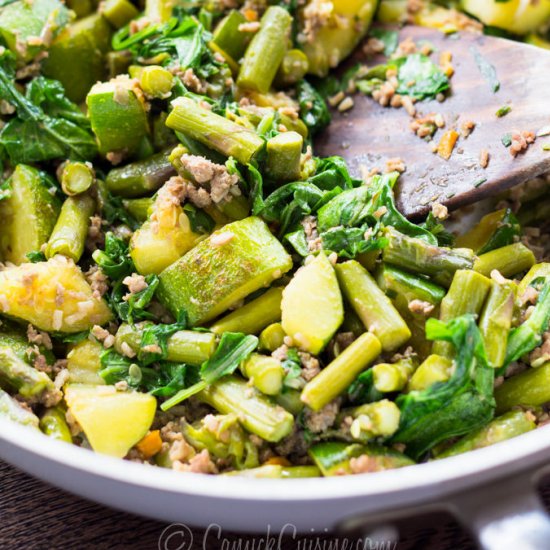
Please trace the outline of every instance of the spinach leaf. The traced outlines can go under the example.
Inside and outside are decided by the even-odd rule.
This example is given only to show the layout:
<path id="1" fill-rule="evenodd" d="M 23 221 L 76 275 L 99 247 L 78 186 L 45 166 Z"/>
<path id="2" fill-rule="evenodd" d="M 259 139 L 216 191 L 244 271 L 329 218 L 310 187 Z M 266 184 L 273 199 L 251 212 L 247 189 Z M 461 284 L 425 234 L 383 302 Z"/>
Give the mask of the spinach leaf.
<path id="1" fill-rule="evenodd" d="M 168 353 L 167 346 L 168 338 L 177 332 L 186 328 L 185 317 L 181 317 L 177 322 L 170 324 L 152 324 L 147 326 L 143 332 L 140 344 L 140 348 L 137 356 L 140 364 L 147 366 L 152 363 L 166 358 Z M 159 351 L 152 351 L 146 350 L 147 346 L 157 346 Z"/>
<path id="2" fill-rule="evenodd" d="M 445 247 L 449 247 L 453 246 L 455 239 L 454 235 L 446 230 L 444 225 L 430 212 L 427 217 L 425 221 L 419 226 L 425 229 L 431 233 L 435 236 L 437 240 L 437 245 Z"/>
<path id="3" fill-rule="evenodd" d="M 202 365 L 200 369 L 200 381 L 188 388 L 181 390 L 173 397 L 162 404 L 161 409 L 165 411 L 178 404 L 182 401 L 201 391 L 219 379 L 233 373 L 237 368 L 256 348 L 258 344 L 258 338 L 254 336 L 241 333 L 235 333 L 227 332 L 222 335 L 219 345 L 213 355 L 206 361 Z"/>
<path id="4" fill-rule="evenodd" d="M 281 363 L 286 373 L 283 383 L 284 388 L 299 389 L 303 388 L 303 382 L 299 381 L 302 371 L 302 367 L 300 357 L 296 349 L 294 348 L 289 348 L 287 352 L 287 358 Z"/>
<path id="5" fill-rule="evenodd" d="M 41 262 L 46 261 L 46 258 L 44 253 L 40 251 L 32 251 L 28 253 L 27 252 L 26 256 L 30 263 L 37 263 Z"/>
<path id="6" fill-rule="evenodd" d="M 415 391 L 399 396 L 396 401 L 401 411 L 400 426 L 392 441 L 406 444 L 406 453 L 416 459 L 442 440 L 467 433 L 484 425 L 492 418 L 495 406 L 493 395 L 494 371 L 488 363 L 486 356 L 482 338 L 473 315 L 464 315 L 447 323 L 431 318 L 426 322 L 426 335 L 431 340 L 444 340 L 453 343 L 456 351 L 454 372 L 447 382 L 437 382 L 427 389 L 420 391 Z"/>
<path id="7" fill-rule="evenodd" d="M 95 139 L 89 128 L 89 123 L 77 107 L 65 97 L 63 87 L 59 82 L 39 77 L 30 82 L 24 96 L 15 85 L 15 63 L 10 53 L 6 49 L 0 56 L 0 98 L 11 104 L 15 109 L 15 115 L 9 119 L 0 132 L 0 145 L 7 154 L 13 164 L 22 163 L 33 163 L 60 158 L 67 159 L 89 160 L 94 158 L 98 152 Z"/>
<path id="8" fill-rule="evenodd" d="M 383 52 L 385 56 L 389 56 L 395 52 L 398 46 L 399 39 L 399 35 L 398 31 L 394 30 L 376 28 L 369 31 L 369 36 L 377 39 L 384 43 L 385 48 Z"/>
<path id="9" fill-rule="evenodd" d="M 449 80 L 446 74 L 426 56 L 420 53 L 416 53 L 408 56 L 392 60 L 388 64 L 389 67 L 395 67 L 398 72 L 397 78 L 399 85 L 396 92 L 403 95 L 408 95 L 417 99 L 434 98 L 437 94 L 446 90 L 449 88 Z"/>
<path id="10" fill-rule="evenodd" d="M 327 105 L 324 99 L 308 81 L 302 79 L 297 86 L 297 96 L 300 108 L 300 116 L 310 131 L 312 135 L 325 128 L 331 122 L 331 116 Z"/>
<path id="11" fill-rule="evenodd" d="M 183 206 L 183 210 L 189 219 L 192 231 L 195 233 L 211 233 L 215 227 L 215 222 L 211 216 L 202 209 L 197 208 L 192 204 L 186 202 Z"/>
<path id="12" fill-rule="evenodd" d="M 370 227 L 367 223 L 359 227 L 337 227 L 329 229 L 321 234 L 323 249 L 335 252 L 341 257 L 352 259 L 358 255 L 376 250 L 382 250 L 387 244 L 387 239 L 383 237 L 378 237 L 379 233 L 377 229 L 372 230 L 370 237 L 368 235 Z"/>
<path id="13" fill-rule="evenodd" d="M 378 401 L 384 398 L 385 394 L 377 390 L 374 385 L 373 373 L 372 369 L 368 369 L 360 374 L 350 386 L 348 389 L 348 399 L 355 405 L 360 405 L 373 402 Z"/>

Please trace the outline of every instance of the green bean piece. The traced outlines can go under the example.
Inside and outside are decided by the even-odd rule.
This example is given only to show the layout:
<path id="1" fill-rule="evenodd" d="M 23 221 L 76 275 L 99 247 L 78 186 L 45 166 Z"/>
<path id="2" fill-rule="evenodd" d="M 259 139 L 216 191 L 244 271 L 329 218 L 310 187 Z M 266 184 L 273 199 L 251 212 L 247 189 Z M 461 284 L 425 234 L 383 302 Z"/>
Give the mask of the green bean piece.
<path id="1" fill-rule="evenodd" d="M 109 22 L 114 27 L 118 29 L 124 26 L 139 15 L 138 9 L 128 0 L 105 0 L 101 5 L 100 12 Z"/>
<path id="2" fill-rule="evenodd" d="M 251 33 L 239 31 L 240 24 L 248 23 L 246 19 L 242 13 L 236 10 L 231 10 L 227 16 L 223 19 L 220 22 L 216 27 L 213 34 L 213 42 L 236 62 L 241 59 L 252 37 Z"/>
<path id="3" fill-rule="evenodd" d="M 480 313 L 488 293 L 491 287 L 491 280 L 480 274 L 474 271 L 468 270 L 458 270 L 455 274 L 448 292 L 441 303 L 439 320 L 447 322 L 466 313 L 478 314 Z M 453 345 L 449 342 L 439 340 L 433 343 L 432 351 L 436 354 L 451 358 L 455 355 Z"/>
<path id="4" fill-rule="evenodd" d="M 169 361 L 186 363 L 195 366 L 199 366 L 210 358 L 214 352 L 216 347 L 216 335 L 210 332 L 200 332 L 196 331 L 182 330 L 171 335 L 167 340 L 167 355 L 166 359 Z M 144 331 L 148 326 L 152 326 L 150 322 L 143 322 L 134 324 L 134 326 L 124 323 L 119 327 L 115 337 L 115 348 L 119 353 L 124 354 L 124 343 L 130 347 L 135 353 L 139 352 L 142 336 Z"/>
<path id="5" fill-rule="evenodd" d="M 412 465 L 415 463 L 410 458 L 395 450 L 378 445 L 371 444 L 365 445 L 355 443 L 351 444 L 343 442 L 331 441 L 314 444 L 309 450 L 309 454 L 324 476 L 328 477 L 338 475 L 342 475 L 354 473 L 351 465 L 354 460 L 364 456 L 368 457 L 369 471 L 382 471 Z"/>
<path id="6" fill-rule="evenodd" d="M 484 275 L 489 276 L 493 270 L 497 270 L 505 277 L 512 277 L 532 267 L 536 262 L 533 252 L 522 243 L 518 242 L 513 244 L 496 249 L 481 255 L 475 260 L 473 268 L 476 271 Z"/>
<path id="7" fill-rule="evenodd" d="M 37 416 L 26 408 L 23 407 L 19 402 L 14 399 L 7 393 L 0 388 L 0 417 L 7 418 L 10 420 L 19 424 L 31 427 L 38 429 L 39 425 L 39 420 Z"/>
<path id="8" fill-rule="evenodd" d="M 515 238 L 521 234 L 521 227 L 518 222 L 511 209 L 501 209 L 484 216 L 477 224 L 464 234 L 457 237 L 455 245 L 462 248 L 470 248 L 478 255 L 483 254 L 490 251 L 513 243 Z"/>
<path id="9" fill-rule="evenodd" d="M 358 262 L 352 260 L 335 266 L 337 277 L 344 295 L 366 327 L 370 331 L 379 339 L 382 346 L 385 351 L 395 350 L 407 341 L 411 335 L 411 331 L 390 300 L 378 286 L 373 278 Z"/>
<path id="10" fill-rule="evenodd" d="M 384 399 L 376 402 L 365 404 L 350 411 L 350 415 L 353 419 L 350 429 L 350 433 L 354 440 L 361 442 L 367 442 L 377 437 L 388 437 L 394 434 L 399 427 L 400 411 L 395 402 Z"/>
<path id="11" fill-rule="evenodd" d="M 373 383 L 376 390 L 380 392 L 385 393 L 400 391 L 405 387 L 419 365 L 414 357 L 408 358 L 404 358 L 394 363 L 380 363 L 372 367 L 373 379 Z"/>
<path id="12" fill-rule="evenodd" d="M 275 396 L 274 397 L 276 403 L 295 416 L 297 416 L 303 410 L 305 405 L 301 400 L 301 392 L 302 391 L 286 387 L 285 387 L 282 392 Z"/>
<path id="13" fill-rule="evenodd" d="M 157 190 L 172 176 L 177 175 L 169 160 L 167 153 L 161 152 L 147 159 L 131 163 L 121 167 L 110 170 L 105 181 L 106 186 L 112 194 L 128 198 L 132 198 L 141 197 Z"/>
<path id="14" fill-rule="evenodd" d="M 502 284 L 493 281 L 488 297 L 479 321 L 479 327 L 484 340 L 485 348 L 489 364 L 495 368 L 499 368 L 503 366 L 505 360 L 508 337 L 513 319 L 515 295 L 514 286 L 512 283 L 506 282 Z"/>
<path id="15" fill-rule="evenodd" d="M 172 102 L 173 108 L 166 121 L 166 125 L 175 131 L 180 132 L 228 157 L 232 156 L 241 163 L 246 164 L 251 161 L 264 145 L 264 140 L 252 130 L 239 125 L 199 105 L 189 98 L 181 97 Z"/>
<path id="16" fill-rule="evenodd" d="M 61 211 L 55 226 L 49 239 L 45 250 L 45 254 L 48 259 L 58 254 L 60 254 L 72 259 L 75 263 L 79 261 L 84 251 L 91 216 L 93 215 L 95 208 L 95 200 L 89 195 L 83 194 L 72 197 L 68 197 L 63 204 Z"/>
<path id="17" fill-rule="evenodd" d="M 5 389 L 12 389 L 16 391 L 23 397 L 28 398 L 38 396 L 44 392 L 55 389 L 52 381 L 45 372 L 38 371 L 16 355 L 12 349 L 5 347 L 0 347 L 0 386 Z"/>
<path id="18" fill-rule="evenodd" d="M 296 132 L 288 131 L 290 132 L 283 132 L 267 141 L 267 161 L 266 170 L 272 180 L 279 182 L 286 182 L 297 181 L 300 176 L 301 155 L 303 146 L 303 139 L 301 135 Z"/>
<path id="19" fill-rule="evenodd" d="M 270 442 L 277 442 L 289 435 L 293 428 L 294 422 L 293 416 L 279 405 L 275 405 L 266 397 L 253 391 L 246 381 L 236 376 L 230 375 L 219 380 L 200 392 L 197 397 L 223 414 L 236 413 L 243 426 L 250 432 Z"/>
<path id="20" fill-rule="evenodd" d="M 285 466 L 274 464 L 266 464 L 259 467 L 245 470 L 234 470 L 221 475 L 234 476 L 238 476 L 252 478 L 285 479 L 320 477 L 322 472 L 314 465 L 298 466 Z"/>
<path id="21" fill-rule="evenodd" d="M 443 356 L 432 354 L 426 358 L 422 364 L 418 368 L 411 377 L 407 386 L 407 391 L 421 391 L 426 389 L 438 382 L 445 382 L 450 378 L 453 365 L 452 360 Z"/>
<path id="22" fill-rule="evenodd" d="M 550 278 L 550 263 L 540 263 L 533 266 L 523 278 L 519 284 L 517 290 L 517 296 L 520 300 L 525 293 L 527 289 L 535 279 L 540 278 Z"/>
<path id="23" fill-rule="evenodd" d="M 439 459 L 464 453 L 473 450 L 483 448 L 512 438 L 537 428 L 530 413 L 523 411 L 515 410 L 504 414 L 488 423 L 486 426 L 465 436 L 442 452 L 437 454 L 435 458 Z"/>
<path id="24" fill-rule="evenodd" d="M 284 338 L 286 335 L 282 327 L 281 323 L 273 323 L 268 326 L 260 333 L 259 338 L 259 349 L 268 351 L 272 352 L 276 349 L 282 346 L 284 342 Z"/>
<path id="25" fill-rule="evenodd" d="M 240 365 L 241 372 L 246 378 L 250 379 L 253 384 L 262 394 L 274 396 L 279 394 L 283 387 L 283 381 L 285 376 L 285 372 L 280 361 L 272 357 L 255 353 L 252 353 L 249 358 Z"/>
<path id="26" fill-rule="evenodd" d="M 163 67 L 153 65 L 151 66 L 143 67 L 139 75 L 140 85 L 143 91 L 149 96 L 162 99 L 169 97 L 175 82 L 173 74 Z"/>
<path id="27" fill-rule="evenodd" d="M 388 240 L 388 245 L 384 248 L 382 256 L 385 262 L 401 267 L 412 272 L 430 276 L 436 283 L 449 288 L 455 272 L 460 269 L 471 269 L 474 262 L 474 254 L 471 249 L 463 248 L 457 248 L 453 249 L 431 245 L 422 239 L 409 237 L 397 231 L 391 227 L 387 227 L 384 231 L 385 236 Z"/>
<path id="28" fill-rule="evenodd" d="M 92 167 L 85 163 L 81 162 L 66 162 L 62 168 L 61 179 L 61 185 L 65 194 L 69 196 L 77 195 L 83 193 L 89 189 L 95 180 L 95 175 Z"/>
<path id="29" fill-rule="evenodd" d="M 307 383 L 302 392 L 301 398 L 304 403 L 316 412 L 346 390 L 360 373 L 381 353 L 382 347 L 378 337 L 368 332 L 360 336 L 315 377 Z"/>
<path id="30" fill-rule="evenodd" d="M 505 380 L 501 385 L 495 388 L 496 410 L 497 414 L 503 413 L 517 406 L 532 407 L 538 407 L 550 402 L 550 362 L 548 362 L 537 368 L 530 368 Z"/>
<path id="31" fill-rule="evenodd" d="M 287 51 L 283 59 L 275 77 L 275 85 L 278 87 L 288 87 L 293 85 L 302 80 L 307 73 L 309 66 L 309 62 L 307 57 L 303 51 L 298 49 L 292 49 Z"/>
<path id="32" fill-rule="evenodd" d="M 261 28 L 252 40 L 245 53 L 237 81 L 238 87 L 249 89 L 263 93 L 268 93 L 281 63 L 285 55 L 287 47 L 287 40 L 292 24 L 292 18 L 286 9 L 276 6 L 270 6 L 261 19 Z"/>
<path id="33" fill-rule="evenodd" d="M 70 430 L 65 419 L 65 412 L 59 407 L 54 407 L 46 410 L 41 417 L 39 426 L 43 433 L 55 439 L 69 443 L 72 443 L 72 438 Z"/>
<path id="34" fill-rule="evenodd" d="M 209 328 L 214 333 L 220 335 L 226 332 L 242 332 L 248 334 L 257 334 L 270 324 L 277 322 L 281 320 L 281 311 L 282 287 L 273 287 L 257 298 L 238 308 L 220 319 Z"/>
<path id="35" fill-rule="evenodd" d="M 149 218 L 154 201 L 153 197 L 142 197 L 144 198 L 127 199 L 123 200 L 123 205 L 126 210 L 139 222 L 145 222 Z"/>

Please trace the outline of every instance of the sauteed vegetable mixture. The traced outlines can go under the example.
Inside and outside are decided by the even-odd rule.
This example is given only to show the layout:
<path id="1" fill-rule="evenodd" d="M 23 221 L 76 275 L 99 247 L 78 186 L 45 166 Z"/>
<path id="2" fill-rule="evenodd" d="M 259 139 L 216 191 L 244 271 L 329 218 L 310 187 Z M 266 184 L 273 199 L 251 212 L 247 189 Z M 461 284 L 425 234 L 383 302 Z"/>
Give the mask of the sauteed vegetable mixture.
<path id="1" fill-rule="evenodd" d="M 401 159 L 388 159 L 386 166 L 365 166 L 361 179 L 350 174 L 341 157 L 316 158 L 311 137 L 353 108 L 355 93 L 366 94 L 383 106 L 403 109 L 404 131 L 412 131 L 445 160 L 476 126 L 473 120 L 456 127 L 436 113 L 421 116 L 418 107 L 425 98 L 443 100 L 452 89 L 453 59 L 372 22 L 421 24 L 449 32 L 492 32 L 549 48 L 550 2 L 484 1 L 436 4 L 421 1 L 179 0 L 103 0 L 4 0 L 0 9 L 0 153 L 4 175 L 0 187 L 0 414 L 54 438 L 106 454 L 184 472 L 283 478 L 352 474 L 395 468 L 454 455 L 514 437 L 548 422 L 550 395 L 550 276 L 549 249 L 550 177 L 540 177 L 497 199 L 492 212 L 454 234 L 446 227 L 447 209 L 436 202 L 424 223 L 410 223 L 395 206 L 393 190 L 406 167 Z M 357 65 L 338 79 L 330 72 L 360 44 L 366 55 L 385 53 L 384 65 Z M 506 136 L 511 155 L 525 154 L 548 129 L 540 126 Z M 496 105 L 496 116 L 506 116 L 511 107 Z M 481 150 L 479 162 L 486 167 L 490 156 Z"/>

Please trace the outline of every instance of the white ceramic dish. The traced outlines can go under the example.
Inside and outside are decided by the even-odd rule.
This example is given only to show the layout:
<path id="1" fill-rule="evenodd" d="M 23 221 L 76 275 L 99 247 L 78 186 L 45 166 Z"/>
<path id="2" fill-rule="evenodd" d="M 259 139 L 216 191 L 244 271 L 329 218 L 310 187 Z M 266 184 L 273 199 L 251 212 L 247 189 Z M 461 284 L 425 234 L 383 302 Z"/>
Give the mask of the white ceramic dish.
<path id="1" fill-rule="evenodd" d="M 107 457 L 50 439 L 40 433 L 0 419 L 0 458 L 45 481 L 76 494 L 115 508 L 165 521 L 204 527 L 214 522 L 229 530 L 265 533 L 267 526 L 278 531 L 287 523 L 301 531 L 330 529 L 386 522 L 399 515 L 419 512 L 425 507 L 445 507 L 458 514 L 479 538 L 483 547 L 493 550 L 550 548 L 550 522 L 533 490 L 533 479 L 550 461 L 550 425 L 491 447 L 440 461 L 384 472 L 345 477 L 317 479 L 276 480 L 184 474 Z"/>

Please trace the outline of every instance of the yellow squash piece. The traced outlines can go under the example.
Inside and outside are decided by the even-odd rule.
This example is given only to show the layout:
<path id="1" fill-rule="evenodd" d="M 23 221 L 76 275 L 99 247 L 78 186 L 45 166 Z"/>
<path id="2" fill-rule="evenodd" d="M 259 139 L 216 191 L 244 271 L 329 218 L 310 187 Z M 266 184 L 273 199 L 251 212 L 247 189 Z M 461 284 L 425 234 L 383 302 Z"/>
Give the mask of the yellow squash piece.
<path id="1" fill-rule="evenodd" d="M 378 0 L 336 0 L 329 2 L 322 0 L 310 0 L 300 13 L 300 26 L 306 40 L 303 45 L 303 49 L 309 61 L 309 73 L 322 77 L 327 75 L 330 69 L 335 67 L 350 54 L 362 38 L 366 35 L 378 4 Z M 320 21 L 320 26 L 312 25 L 311 21 Z"/>
<path id="2" fill-rule="evenodd" d="M 100 356 L 105 351 L 102 345 L 96 341 L 85 339 L 72 347 L 67 356 L 67 368 L 69 372 L 69 383 L 73 383 L 96 385 L 104 385 L 106 381 L 97 373 L 101 368 Z"/>
<path id="3" fill-rule="evenodd" d="M 65 399 L 69 410 L 82 428 L 94 451 L 121 458 L 125 456 L 132 447 L 146 435 L 153 421 L 157 405 L 155 397 L 148 394 L 136 392 L 118 392 L 114 386 L 92 386 L 81 384 L 71 384 L 65 388 Z"/>
<path id="4" fill-rule="evenodd" d="M 297 346 L 310 353 L 317 354 L 322 350 L 332 337 L 343 321 L 343 303 L 335 271 L 325 254 L 322 253 L 306 265 L 298 270 L 291 281 L 284 290 L 281 306 L 282 312 L 282 326 L 286 334 L 291 337 Z"/>
<path id="5" fill-rule="evenodd" d="M 104 300 L 93 297 L 92 290 L 79 267 L 73 261 L 58 255 L 46 262 L 26 263 L 13 267 L 9 267 L 0 272 L 0 312 L 31 323 L 41 330 L 72 333 L 83 331 L 108 322 L 113 316 Z"/>

